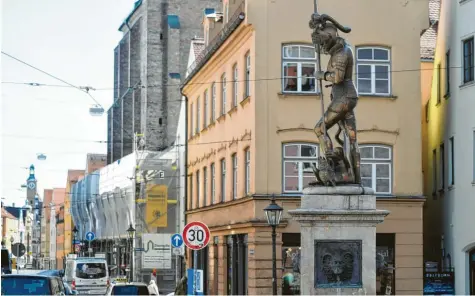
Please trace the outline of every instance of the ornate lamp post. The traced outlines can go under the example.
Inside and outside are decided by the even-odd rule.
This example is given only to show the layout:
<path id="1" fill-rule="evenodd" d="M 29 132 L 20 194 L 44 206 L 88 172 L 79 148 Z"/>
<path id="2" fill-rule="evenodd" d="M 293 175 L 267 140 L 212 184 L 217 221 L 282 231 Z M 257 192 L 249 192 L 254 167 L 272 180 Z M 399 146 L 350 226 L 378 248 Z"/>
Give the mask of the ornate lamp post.
<path id="1" fill-rule="evenodd" d="M 275 197 L 273 194 L 271 202 L 264 210 L 267 218 L 268 223 L 272 228 L 272 263 L 273 267 L 272 271 L 272 275 L 273 295 L 277 295 L 277 279 L 276 256 L 276 228 L 279 224 L 281 219 L 283 210 L 280 206 L 275 203 Z"/>
<path id="2" fill-rule="evenodd" d="M 136 231 L 133 227 L 131 223 L 129 227 L 127 230 L 129 240 L 130 248 L 130 264 L 129 262 L 130 270 L 130 280 L 128 281 L 132 282 L 133 280 L 133 256 L 134 252 L 133 247 L 133 240 L 135 235 L 135 231 Z"/>
<path id="3" fill-rule="evenodd" d="M 75 225 L 72 231 L 73 233 L 73 249 L 75 256 L 76 254 L 76 249 L 75 244 L 77 240 L 77 236 L 78 230 L 76 226 Z"/>

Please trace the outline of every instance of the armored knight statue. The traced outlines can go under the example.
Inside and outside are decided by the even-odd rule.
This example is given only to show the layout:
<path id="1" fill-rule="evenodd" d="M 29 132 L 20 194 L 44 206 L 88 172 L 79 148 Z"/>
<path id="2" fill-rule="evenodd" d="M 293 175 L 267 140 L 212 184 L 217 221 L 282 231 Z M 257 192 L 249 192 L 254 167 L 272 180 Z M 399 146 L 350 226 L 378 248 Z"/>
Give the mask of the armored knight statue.
<path id="1" fill-rule="evenodd" d="M 356 120 L 354 112 L 358 99 L 357 92 L 352 79 L 354 57 L 352 50 L 343 38 L 338 35 L 338 30 L 348 34 L 352 28 L 344 27 L 328 15 L 313 13 L 309 26 L 313 29 L 312 40 L 319 53 L 329 54 L 330 58 L 326 71 L 317 71 L 316 78 L 322 81 L 331 82 L 331 102 L 320 121 L 316 125 L 314 130 L 319 140 L 324 156 L 320 157 L 318 168 L 314 169 L 317 179 L 316 184 L 324 185 L 351 184 L 360 184 L 360 157 L 357 139 Z M 341 147 L 334 147 L 327 130 L 338 124 L 338 131 L 334 139 Z M 340 137 L 342 130 L 348 139 L 349 149 L 346 149 L 344 141 Z"/>

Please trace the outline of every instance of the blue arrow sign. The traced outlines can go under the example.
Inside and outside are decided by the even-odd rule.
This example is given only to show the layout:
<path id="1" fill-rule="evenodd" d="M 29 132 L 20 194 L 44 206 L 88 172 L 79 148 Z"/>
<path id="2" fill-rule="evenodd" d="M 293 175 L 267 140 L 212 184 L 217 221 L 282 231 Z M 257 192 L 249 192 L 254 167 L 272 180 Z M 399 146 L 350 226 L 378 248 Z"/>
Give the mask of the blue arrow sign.
<path id="1" fill-rule="evenodd" d="M 95 238 L 95 234 L 92 232 L 87 232 L 86 235 L 86 240 L 91 241 L 93 241 Z"/>
<path id="2" fill-rule="evenodd" d="M 183 244 L 183 239 L 181 234 L 175 233 L 171 238 L 171 244 L 174 248 L 178 248 L 182 246 Z"/>

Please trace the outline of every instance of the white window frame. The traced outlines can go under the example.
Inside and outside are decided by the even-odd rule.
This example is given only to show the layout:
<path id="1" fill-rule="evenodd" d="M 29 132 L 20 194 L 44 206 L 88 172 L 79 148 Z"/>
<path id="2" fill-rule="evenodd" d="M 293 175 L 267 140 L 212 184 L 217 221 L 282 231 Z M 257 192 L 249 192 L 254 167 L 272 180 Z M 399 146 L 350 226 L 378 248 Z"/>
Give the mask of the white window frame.
<path id="1" fill-rule="evenodd" d="M 392 146 L 383 145 L 365 144 L 360 146 L 360 151 L 364 148 L 373 148 L 373 158 L 364 158 L 361 152 L 361 164 L 370 164 L 372 168 L 371 180 L 372 182 L 372 187 L 375 193 L 379 195 L 391 195 L 393 188 L 392 189 L 393 183 L 393 163 Z M 377 179 L 389 179 L 389 192 L 378 192 L 376 189 Z M 376 171 L 377 165 L 389 165 L 389 177 L 376 177 Z M 389 158 L 374 158 L 374 148 L 379 148 L 388 149 L 389 153 Z"/>
<path id="2" fill-rule="evenodd" d="M 245 61 L 246 69 L 245 74 L 244 93 L 244 99 L 245 99 L 250 96 L 251 92 L 251 83 L 250 79 L 251 63 L 250 52 L 248 52 L 245 56 Z"/>
<path id="3" fill-rule="evenodd" d="M 215 163 L 213 163 L 210 165 L 211 181 L 211 203 L 214 204 L 216 203 L 216 193 L 215 174 Z"/>
<path id="4" fill-rule="evenodd" d="M 221 196 L 221 202 L 224 202 L 226 199 L 226 161 L 224 158 L 220 160 L 221 174 Z"/>
<path id="5" fill-rule="evenodd" d="M 207 167 L 203 167 L 203 188 L 204 206 L 208 205 L 207 204 L 208 188 L 208 180 Z"/>
<path id="6" fill-rule="evenodd" d="M 238 99 L 238 70 L 237 65 L 236 63 L 233 67 L 233 107 L 237 107 Z"/>
<path id="7" fill-rule="evenodd" d="M 203 122 L 203 128 L 206 128 L 208 125 L 208 90 L 207 88 L 204 92 L 203 96 L 204 98 L 204 108 L 203 113 L 204 111 Z"/>
<path id="8" fill-rule="evenodd" d="M 195 132 L 194 125 L 194 115 L 193 117 L 194 111 L 194 103 L 191 103 L 190 108 L 190 124 L 191 136 L 194 136 Z"/>
<path id="9" fill-rule="evenodd" d="M 200 115 L 201 111 L 200 104 L 200 97 L 197 98 L 197 103 L 196 108 L 197 110 L 196 113 L 197 111 L 196 122 L 197 120 L 196 125 L 196 133 L 198 134 L 200 131 Z"/>
<path id="10" fill-rule="evenodd" d="M 314 163 L 315 166 L 318 166 L 318 157 L 320 152 L 319 145 L 314 143 L 294 142 L 296 143 L 287 143 L 283 145 L 282 156 L 283 154 L 282 178 L 282 186 L 283 192 L 288 193 L 298 193 L 302 192 L 303 188 L 303 172 L 304 174 L 303 163 L 308 162 Z M 296 177 L 294 176 L 286 176 L 285 171 L 285 163 L 294 163 L 298 162 L 298 182 L 299 186 L 298 190 L 286 190 L 286 177 Z M 316 156 L 313 157 L 301 156 L 301 152 L 302 146 L 313 146 L 316 152 Z M 285 155 L 285 148 L 289 146 L 295 146 L 296 144 L 298 147 L 298 156 L 289 156 Z"/>
<path id="11" fill-rule="evenodd" d="M 214 82 L 212 83 L 211 92 L 211 123 L 213 123 L 216 119 L 216 83 Z"/>
<path id="12" fill-rule="evenodd" d="M 316 72 L 317 68 L 317 57 L 315 51 L 314 45 L 294 44 L 287 44 L 282 47 L 282 72 L 283 76 L 281 88 L 283 93 L 302 93 L 306 94 L 310 93 L 318 93 L 318 85 L 317 81 L 314 76 L 309 78 L 315 78 L 315 91 L 302 91 L 302 64 L 312 64 Z M 289 91 L 285 90 L 285 78 L 297 78 L 297 91 Z M 290 64 L 297 64 L 297 77 L 293 76 L 285 76 L 285 66 Z M 300 52 L 301 48 L 311 49 L 315 54 L 314 58 L 301 57 Z M 286 57 L 286 50 L 292 47 L 298 47 L 299 53 L 298 57 Z"/>
<path id="13" fill-rule="evenodd" d="M 245 151 L 245 192 L 246 196 L 249 195 L 250 191 L 250 160 L 250 148 L 247 148 Z M 474 138 L 475 140 L 475 136 L 474 134 Z"/>
<path id="14" fill-rule="evenodd" d="M 237 199 L 238 195 L 238 160 L 237 155 L 235 152 L 232 156 L 232 163 L 233 175 L 232 196 L 233 200 Z"/>
<path id="15" fill-rule="evenodd" d="M 201 207 L 200 206 L 201 195 L 200 177 L 200 172 L 198 169 L 195 173 L 196 177 L 196 184 L 197 200 L 197 208 Z"/>
<path id="16" fill-rule="evenodd" d="M 222 89 L 221 96 L 221 115 L 224 115 L 226 112 L 226 102 L 227 90 L 226 75 L 224 72 L 221 77 L 221 91 Z"/>
<path id="17" fill-rule="evenodd" d="M 383 47 L 365 46 L 356 48 L 356 60 L 355 67 L 356 76 L 355 78 L 356 82 L 356 86 L 359 95 L 389 96 L 391 95 L 392 91 L 392 86 L 391 63 L 391 49 Z M 388 67 L 388 93 L 376 93 L 376 66 L 384 66 Z M 384 60 L 366 59 L 359 59 L 358 54 L 360 50 L 365 50 L 367 49 L 371 49 L 374 57 L 374 49 L 382 50 L 386 51 L 388 55 L 388 59 Z M 358 78 L 358 66 L 370 66 L 371 70 L 371 78 Z M 366 80 L 371 80 L 371 92 L 361 92 L 359 89 L 359 79 Z"/>

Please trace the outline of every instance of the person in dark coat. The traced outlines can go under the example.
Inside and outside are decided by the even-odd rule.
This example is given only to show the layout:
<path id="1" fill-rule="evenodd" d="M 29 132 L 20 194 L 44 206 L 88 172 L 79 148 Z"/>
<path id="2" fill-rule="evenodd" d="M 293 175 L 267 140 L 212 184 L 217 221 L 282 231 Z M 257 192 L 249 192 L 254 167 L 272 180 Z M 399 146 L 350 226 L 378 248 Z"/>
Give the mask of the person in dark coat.
<path id="1" fill-rule="evenodd" d="M 185 275 L 186 276 L 182 277 L 175 290 L 175 295 L 187 295 L 187 276 Z"/>

